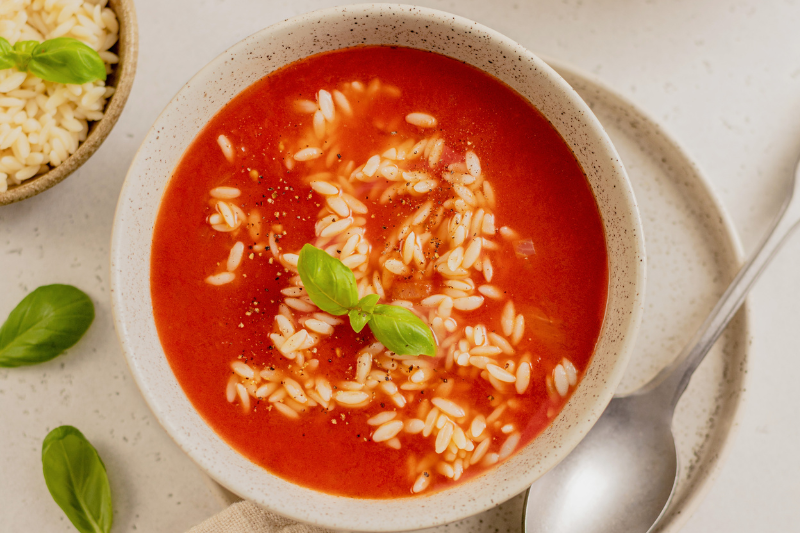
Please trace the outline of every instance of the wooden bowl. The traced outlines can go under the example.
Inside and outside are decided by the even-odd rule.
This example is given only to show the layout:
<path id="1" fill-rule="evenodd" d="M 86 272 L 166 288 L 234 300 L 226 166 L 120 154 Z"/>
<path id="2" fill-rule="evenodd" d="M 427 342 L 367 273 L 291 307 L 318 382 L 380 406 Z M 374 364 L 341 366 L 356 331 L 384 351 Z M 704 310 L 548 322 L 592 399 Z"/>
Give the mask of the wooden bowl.
<path id="1" fill-rule="evenodd" d="M 90 158 L 106 138 L 116 123 L 128 98 L 135 75 L 138 52 L 138 27 L 133 0 L 109 0 L 109 6 L 116 13 L 119 24 L 119 41 L 112 50 L 119 56 L 119 62 L 108 78 L 107 85 L 116 87 L 115 92 L 107 102 L 102 120 L 90 124 L 89 133 L 85 141 L 81 142 L 77 150 L 58 166 L 45 173 L 29 179 L 18 185 L 12 186 L 5 192 L 0 193 L 0 205 L 10 204 L 34 196 L 64 180 Z"/>

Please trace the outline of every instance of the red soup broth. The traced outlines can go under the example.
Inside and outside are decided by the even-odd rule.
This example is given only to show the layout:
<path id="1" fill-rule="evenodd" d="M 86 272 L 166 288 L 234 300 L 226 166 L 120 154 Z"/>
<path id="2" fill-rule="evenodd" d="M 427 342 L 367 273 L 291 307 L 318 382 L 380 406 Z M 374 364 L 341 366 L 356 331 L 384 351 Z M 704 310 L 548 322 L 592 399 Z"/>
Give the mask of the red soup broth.
<path id="1" fill-rule="evenodd" d="M 480 474 L 536 438 L 558 414 L 587 368 L 600 332 L 607 298 L 608 270 L 602 220 L 586 177 L 564 139 L 529 102 L 500 81 L 468 65 L 435 53 L 405 48 L 372 46 L 322 53 L 291 64 L 252 84 L 217 113 L 195 138 L 175 170 L 162 199 L 152 243 L 151 288 L 156 326 L 170 366 L 194 407 L 226 442 L 257 465 L 291 482 L 328 493 L 353 497 L 392 498 L 440 490 Z M 338 326 L 330 315 L 321 315 L 301 289 L 294 256 L 306 242 L 324 249 L 353 268 L 362 294 L 378 292 L 382 302 L 409 306 L 435 331 L 438 356 L 397 358 L 377 345 L 368 327 L 356 334 L 346 321 Z M 301 330 L 301 345 L 285 356 L 279 348 Z"/>

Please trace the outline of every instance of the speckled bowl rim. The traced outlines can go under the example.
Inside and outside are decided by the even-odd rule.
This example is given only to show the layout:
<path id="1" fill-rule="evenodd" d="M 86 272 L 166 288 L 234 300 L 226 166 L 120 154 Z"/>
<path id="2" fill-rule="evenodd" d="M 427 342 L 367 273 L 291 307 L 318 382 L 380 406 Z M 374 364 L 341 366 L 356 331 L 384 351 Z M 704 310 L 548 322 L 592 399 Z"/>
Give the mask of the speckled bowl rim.
<path id="1" fill-rule="evenodd" d="M 116 328 L 135 381 L 160 423 L 181 448 L 221 485 L 282 515 L 321 526 L 358 531 L 390 531 L 418 529 L 454 521 L 481 512 L 522 492 L 529 484 L 560 461 L 577 444 L 604 410 L 625 370 L 641 320 L 645 278 L 645 260 L 643 234 L 632 189 L 618 155 L 597 119 L 569 85 L 542 61 L 516 43 L 494 31 L 459 16 L 416 6 L 366 4 L 331 8 L 302 15 L 277 24 L 248 37 L 209 63 L 178 93 L 154 124 L 137 154 L 122 189 L 112 232 L 111 270 L 112 304 Z M 213 84 L 215 79 L 233 75 L 237 54 L 247 57 L 256 54 L 248 49 L 260 40 L 279 35 L 286 38 L 312 24 L 343 22 L 361 16 L 374 22 L 389 16 L 418 25 L 414 37 L 402 32 L 393 35 L 423 42 L 415 45 L 388 39 L 356 42 L 340 37 L 339 46 L 322 47 L 300 56 L 356 44 L 398 44 L 427 49 L 459 58 L 459 53 L 445 53 L 433 39 L 426 41 L 431 25 L 437 30 L 463 31 L 463 38 L 519 60 L 512 70 L 528 68 L 533 85 L 543 84 L 555 94 L 555 100 L 542 102 L 545 107 L 561 103 L 559 116 L 541 109 L 566 139 L 570 127 L 590 140 L 572 145 L 589 175 L 607 168 L 606 183 L 592 184 L 596 198 L 614 198 L 614 213 L 603 213 L 607 239 L 624 239 L 617 256 L 610 250 L 609 307 L 597 351 L 583 381 L 556 420 L 540 437 L 498 467 L 451 489 L 395 500 L 354 499 L 326 494 L 292 484 L 255 466 L 224 443 L 192 408 L 167 365 L 156 332 L 149 304 L 149 247 L 157 205 L 169 176 L 159 176 L 155 189 L 137 190 L 154 178 L 147 175 L 147 164 L 165 164 L 169 157 L 153 147 L 160 134 L 168 134 L 169 113 L 184 106 L 201 104 L 187 99 L 194 85 Z M 470 56 L 466 61 L 498 77 L 524 94 L 508 77 L 494 72 L 490 62 L 481 65 Z M 129 244 L 141 242 L 147 240 L 146 251 Z M 151 364 L 158 365 L 159 378 L 152 377 Z M 228 100 L 243 89 L 244 85 L 231 94 L 222 92 Z M 141 220 L 145 211 L 153 219 Z M 596 188 L 608 184 L 607 191 Z M 585 403 L 577 410 L 578 401 Z"/>
<path id="2" fill-rule="evenodd" d="M 32 178 L 0 194 L 0 206 L 18 202 L 34 196 L 50 188 L 64 180 L 81 166 L 94 154 L 110 133 L 120 116 L 129 96 L 136 73 L 138 54 L 138 26 L 134 0 L 110 0 L 120 25 L 119 46 L 122 51 L 117 69 L 115 69 L 115 92 L 107 103 L 102 120 L 92 124 L 90 132 L 86 139 L 78 146 L 77 150 L 58 166 L 41 175 Z"/>

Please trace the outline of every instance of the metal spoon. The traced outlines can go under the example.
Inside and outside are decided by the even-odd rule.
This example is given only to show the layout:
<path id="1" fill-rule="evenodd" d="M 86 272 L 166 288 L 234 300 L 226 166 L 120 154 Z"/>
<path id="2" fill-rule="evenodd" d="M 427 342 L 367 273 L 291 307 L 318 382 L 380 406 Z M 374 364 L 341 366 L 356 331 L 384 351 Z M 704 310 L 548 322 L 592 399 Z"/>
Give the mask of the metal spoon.
<path id="1" fill-rule="evenodd" d="M 800 194 L 798 194 L 800 167 L 799 161 L 786 198 L 768 233 L 729 286 L 691 341 L 672 365 L 661 371 L 649 384 L 629 395 L 614 398 L 596 424 L 579 444 L 559 465 L 533 484 L 526 496 L 523 526 L 524 533 L 644 533 L 652 531 L 664 513 L 674 493 L 678 471 L 678 457 L 671 429 L 674 410 L 692 375 L 741 305 L 750 289 L 773 257 L 800 224 Z"/>

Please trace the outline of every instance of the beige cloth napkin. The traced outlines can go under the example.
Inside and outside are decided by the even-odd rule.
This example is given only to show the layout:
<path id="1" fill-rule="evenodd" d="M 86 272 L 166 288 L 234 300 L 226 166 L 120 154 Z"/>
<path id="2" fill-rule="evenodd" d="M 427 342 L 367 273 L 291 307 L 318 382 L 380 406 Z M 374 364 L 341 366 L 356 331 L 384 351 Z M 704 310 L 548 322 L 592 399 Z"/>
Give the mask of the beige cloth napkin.
<path id="1" fill-rule="evenodd" d="M 252 502 L 243 501 L 234 504 L 223 511 L 190 529 L 187 533 L 334 533 L 328 530 L 296 522 L 269 512 Z"/>

